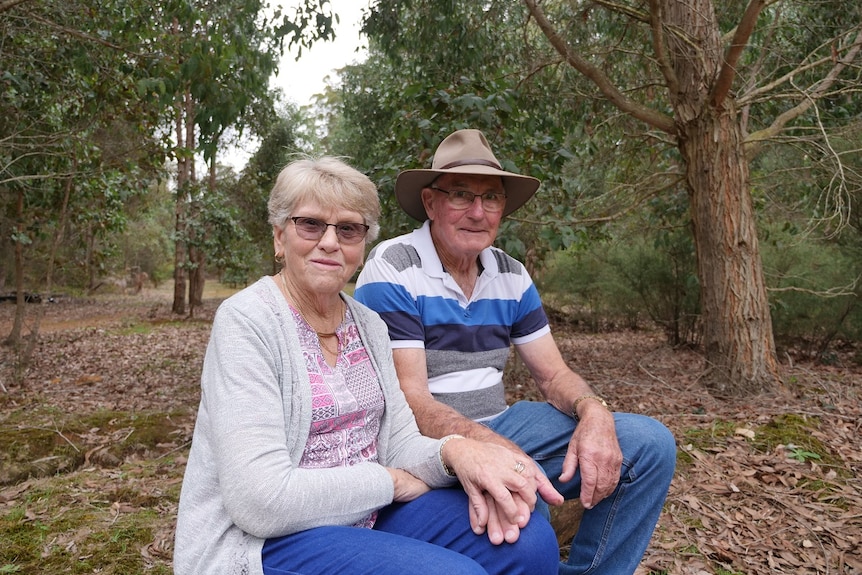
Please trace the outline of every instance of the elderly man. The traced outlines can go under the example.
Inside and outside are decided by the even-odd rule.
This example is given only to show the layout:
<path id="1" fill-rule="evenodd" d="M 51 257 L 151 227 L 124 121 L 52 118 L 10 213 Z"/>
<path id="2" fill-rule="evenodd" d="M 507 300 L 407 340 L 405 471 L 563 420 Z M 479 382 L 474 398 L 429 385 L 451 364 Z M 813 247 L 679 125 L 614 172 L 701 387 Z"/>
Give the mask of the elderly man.
<path id="1" fill-rule="evenodd" d="M 555 343 L 538 292 L 522 264 L 493 246 L 502 218 L 524 205 L 541 184 L 534 178 L 503 171 L 482 132 L 461 129 L 440 142 L 430 169 L 405 170 L 399 174 L 394 192 L 405 213 L 424 223 L 421 228 L 375 246 L 357 282 L 356 298 L 378 312 L 388 325 L 398 378 L 423 434 L 438 437 L 457 434 L 506 446 L 531 465 L 538 465 L 565 499 L 579 498 L 585 510 L 566 563 L 560 565 L 560 573 L 633 574 L 648 546 L 674 472 L 676 451 L 674 438 L 662 423 L 641 415 L 612 412 L 602 398 L 565 363 Z M 502 373 L 513 344 L 546 401 L 506 404 Z"/>

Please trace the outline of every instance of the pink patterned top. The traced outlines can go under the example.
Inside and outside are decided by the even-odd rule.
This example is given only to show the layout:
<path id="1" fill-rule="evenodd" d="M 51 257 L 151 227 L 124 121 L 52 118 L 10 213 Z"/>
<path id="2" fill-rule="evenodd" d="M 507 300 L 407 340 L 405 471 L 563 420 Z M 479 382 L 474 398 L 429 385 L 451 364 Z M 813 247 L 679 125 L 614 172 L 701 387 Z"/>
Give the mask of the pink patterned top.
<path id="1" fill-rule="evenodd" d="M 377 462 L 377 439 L 384 410 L 384 396 L 377 376 L 349 310 L 347 310 L 344 321 L 337 329 L 338 353 L 335 366 L 330 366 L 325 359 L 315 332 L 296 309 L 291 306 L 298 330 L 312 389 L 312 420 L 310 432 L 299 466 L 303 468 L 326 468 L 354 465 L 363 462 Z M 377 516 L 375 511 L 355 525 L 369 528 L 373 526 Z"/>

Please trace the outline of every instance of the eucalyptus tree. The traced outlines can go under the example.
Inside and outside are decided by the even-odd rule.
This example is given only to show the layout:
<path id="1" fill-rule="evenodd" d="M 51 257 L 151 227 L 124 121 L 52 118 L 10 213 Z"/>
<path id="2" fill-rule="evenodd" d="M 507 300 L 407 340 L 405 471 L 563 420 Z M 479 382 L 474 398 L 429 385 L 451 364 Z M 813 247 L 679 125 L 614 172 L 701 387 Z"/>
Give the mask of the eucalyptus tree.
<path id="1" fill-rule="evenodd" d="M 217 149 L 226 130 L 262 123 L 252 116 L 272 116 L 268 82 L 287 41 L 304 46 L 331 35 L 331 18 L 326 1 L 308 0 L 289 15 L 258 0 L 207 1 L 163 0 L 8 0 L 0 3 L 0 60 L 2 95 L 0 102 L 0 252 L 14 255 L 17 292 L 23 297 L 25 269 L 39 259 L 25 256 L 41 245 L 63 246 L 61 233 L 75 240 L 84 236 L 92 246 L 99 232 L 125 225 L 124 206 L 130 195 L 145 191 L 165 159 L 174 158 L 179 164 L 176 243 L 184 249 L 191 229 L 185 226 L 185 203 L 192 189 L 184 184 L 193 180 L 195 159 L 200 153 L 215 175 Z M 176 266 L 182 273 L 189 264 L 183 250 Z M 11 340 L 19 340 L 21 321 L 16 321 Z M 5 256 L 0 267 L 0 279 L 9 274 Z M 184 306 L 184 289 L 175 300 L 175 307 Z M 121 133 L 131 145 L 116 146 Z M 23 317 L 23 300 L 19 300 L 18 320 Z M 208 245 L 205 238 L 195 238 L 202 247 Z"/>
<path id="2" fill-rule="evenodd" d="M 647 3 L 540 3 L 535 0 L 523 0 L 537 26 L 564 63 L 592 81 L 593 95 L 651 129 L 657 146 L 672 148 L 678 155 L 678 171 L 688 192 L 700 283 L 707 369 L 703 382 L 716 394 L 744 394 L 772 388 L 780 382 L 750 184 L 750 163 L 766 144 L 794 132 L 828 138 L 828 126 L 836 124 L 835 103 L 858 91 L 862 45 L 862 8 L 842 2 L 777 1 L 753 0 L 747 5 L 734 2 L 720 6 L 709 0 L 652 0 Z M 607 63 L 619 60 L 626 62 L 624 70 L 643 69 L 647 75 L 628 76 Z M 613 34 L 597 29 L 615 22 Z"/>
<path id="3" fill-rule="evenodd" d="M 829 130 L 857 114 L 860 61 L 860 7 L 836 1 L 791 0 L 714 3 L 710 0 L 629 2 L 532 0 L 476 3 L 454 0 L 443 2 L 378 0 L 365 22 L 371 48 L 368 64 L 349 68 L 343 76 L 344 118 L 355 127 L 343 138 L 366 161 L 365 169 L 393 173 L 406 167 L 422 166 L 442 135 L 467 124 L 488 131 L 502 157 L 516 159 L 515 166 L 543 179 L 542 193 L 502 229 L 500 237 L 528 259 L 544 244 L 551 247 L 577 242 L 587 224 L 601 224 L 661 196 L 687 197 L 696 253 L 707 366 L 704 381 L 715 394 L 746 394 L 780 384 L 750 185 L 750 167 L 765 150 L 790 143 L 809 146 L 808 154 L 828 160 L 839 173 L 843 158 L 829 150 Z M 825 192 L 829 205 L 846 209 L 847 186 L 837 177 Z M 378 176 L 386 201 L 389 176 Z M 594 211 L 591 217 L 581 218 L 585 205 Z"/>
<path id="4" fill-rule="evenodd" d="M 249 127 L 254 113 L 274 116 L 268 83 L 285 48 L 285 42 L 307 47 L 315 41 L 332 37 L 332 14 L 326 9 L 327 2 L 308 0 L 300 4 L 292 14 L 285 14 L 279 6 L 273 10 L 266 2 L 258 0 L 165 0 L 149 5 L 150 19 L 164 24 L 158 48 L 163 57 L 153 66 L 149 77 L 141 82 L 141 91 L 156 97 L 161 103 L 174 133 L 173 155 L 177 160 L 174 294 L 173 313 L 184 313 L 186 300 L 186 272 L 192 269 L 191 302 L 202 293 L 205 252 L 198 248 L 206 242 L 198 236 L 201 228 L 189 225 L 189 202 L 201 202 L 193 193 L 215 189 L 216 159 L 221 139 L 227 129 Z M 198 186 L 195 157 L 201 151 L 210 173 L 207 187 Z"/>
<path id="5" fill-rule="evenodd" d="M 13 252 L 15 285 L 19 297 L 13 329 L 6 341 L 19 344 L 24 313 L 23 299 L 25 287 L 51 289 L 54 268 L 61 246 L 77 243 L 82 227 L 104 230 L 122 225 L 122 199 L 145 185 L 125 186 L 122 182 L 130 177 L 139 179 L 159 156 L 157 148 L 144 151 L 152 142 L 145 127 L 155 118 L 151 110 L 134 100 L 134 81 L 129 63 L 134 54 L 108 39 L 111 14 L 117 3 L 59 2 L 25 0 L 0 4 L 2 94 L 0 101 L 0 203 L 2 210 L 0 248 L 5 253 Z M 117 154 L 122 146 L 105 146 L 104 128 L 131 123 L 134 127 L 125 138 L 137 155 L 149 159 L 132 163 L 129 156 Z M 36 342 L 39 316 L 32 327 L 31 347 Z"/>

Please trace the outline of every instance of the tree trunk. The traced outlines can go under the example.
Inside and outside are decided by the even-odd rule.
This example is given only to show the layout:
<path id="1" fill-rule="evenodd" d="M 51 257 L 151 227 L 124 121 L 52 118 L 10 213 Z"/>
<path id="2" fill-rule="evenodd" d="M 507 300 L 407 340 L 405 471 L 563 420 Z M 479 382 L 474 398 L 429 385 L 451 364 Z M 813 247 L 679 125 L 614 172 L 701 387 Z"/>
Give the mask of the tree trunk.
<path id="1" fill-rule="evenodd" d="M 716 396 L 739 396 L 771 389 L 780 381 L 767 296 L 763 274 L 749 185 L 749 169 L 743 152 L 741 131 L 732 110 L 716 114 L 706 113 L 681 128 L 681 153 L 685 159 L 700 282 L 704 348 L 708 367 L 703 383 Z"/>
<path id="2" fill-rule="evenodd" d="M 12 329 L 3 342 L 9 345 L 16 347 L 20 346 L 23 328 L 25 309 L 24 286 L 24 248 L 20 236 L 14 243 L 14 272 L 16 292 L 16 305 Z M 16 218 L 19 223 L 17 229 L 19 236 L 24 233 L 23 215 L 24 209 L 24 191 L 19 189 L 17 194 L 16 211 Z"/>
<path id="3" fill-rule="evenodd" d="M 186 244 L 185 240 L 186 230 L 185 218 L 187 186 L 189 179 L 188 164 L 190 160 L 184 152 L 184 115 L 185 107 L 182 102 L 184 94 L 178 96 L 175 125 L 177 140 L 177 184 L 175 208 L 175 244 L 174 289 L 172 310 L 173 314 L 185 314 L 186 292 L 186 277 L 185 273 L 186 253 Z"/>
<path id="4" fill-rule="evenodd" d="M 54 236 L 50 248 L 45 280 L 45 292 L 39 302 L 28 338 L 28 343 L 19 361 L 21 367 L 29 366 L 38 343 L 40 330 L 48 299 L 53 290 L 53 273 L 57 255 L 62 242 L 68 215 L 68 207 L 74 180 L 70 175 L 64 185 L 60 213 L 54 232 Z M 72 174 L 76 173 L 78 165 L 77 158 L 72 163 Z"/>
<path id="5" fill-rule="evenodd" d="M 744 154 L 741 121 L 730 96 L 714 107 L 711 91 L 717 80 L 724 59 L 717 20 L 711 0 L 665 1 L 660 2 L 670 66 L 666 73 L 678 131 L 679 148 L 685 167 L 698 263 L 704 331 L 703 338 L 707 369 L 703 382 L 712 394 L 723 396 L 736 396 L 757 393 L 780 384 L 778 368 L 749 184 L 749 166 Z"/>
<path id="6" fill-rule="evenodd" d="M 189 298 L 193 305 L 198 307 L 202 305 L 203 293 L 205 284 L 206 262 L 206 256 L 203 250 L 199 248 L 195 248 L 192 252 L 192 256 L 193 268 L 191 280 Z"/>
<path id="7" fill-rule="evenodd" d="M 85 259 L 86 273 L 88 280 L 88 292 L 91 293 L 98 287 L 96 282 L 97 276 L 96 272 L 97 267 L 94 261 L 95 247 L 95 233 L 93 229 L 93 225 L 91 222 L 86 224 L 85 232 L 86 234 L 86 252 Z"/>

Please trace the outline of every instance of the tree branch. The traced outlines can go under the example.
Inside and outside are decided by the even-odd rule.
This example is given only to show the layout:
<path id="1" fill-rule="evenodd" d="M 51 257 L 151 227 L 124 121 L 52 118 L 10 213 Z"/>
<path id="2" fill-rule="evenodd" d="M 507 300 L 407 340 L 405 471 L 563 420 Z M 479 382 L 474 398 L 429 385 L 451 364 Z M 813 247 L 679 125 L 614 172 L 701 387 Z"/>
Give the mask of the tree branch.
<path id="1" fill-rule="evenodd" d="M 716 109 L 721 108 L 735 77 L 737 64 L 756 26 L 758 16 L 766 5 L 766 0 L 751 0 L 745 11 L 741 21 L 737 27 L 732 41 L 726 52 L 724 60 L 719 75 L 712 92 L 711 105 Z"/>
<path id="2" fill-rule="evenodd" d="M 631 200 L 622 207 L 610 213 L 583 218 L 560 220 L 553 219 L 537 220 L 514 216 L 507 216 L 511 220 L 533 225 L 545 225 L 550 222 L 563 226 L 575 227 L 581 225 L 601 224 L 616 221 L 630 213 L 637 211 L 649 200 L 679 185 L 684 179 L 684 175 L 678 171 L 667 171 L 651 174 L 641 180 L 617 185 L 611 190 L 603 194 L 602 197 L 612 196 L 622 194 Z M 602 198 L 601 197 L 593 198 L 593 202 Z"/>
<path id="3" fill-rule="evenodd" d="M 6 0 L 1 2 L 0 3 L 0 13 L 10 10 L 16 6 L 30 0 Z"/>
<path id="4" fill-rule="evenodd" d="M 623 14 L 643 23 L 646 24 L 650 23 L 650 15 L 640 11 L 636 10 L 630 6 L 623 4 L 612 2 L 608 0 L 594 0 L 595 4 L 602 6 L 611 11 Z"/>
<path id="5" fill-rule="evenodd" d="M 660 5 L 657 0 L 650 0 L 650 26 L 652 30 L 653 43 L 653 47 L 659 67 L 664 77 L 667 84 L 667 88 L 670 94 L 675 94 L 679 92 L 679 82 L 668 56 L 664 40 L 663 27 L 663 13 Z"/>
<path id="6" fill-rule="evenodd" d="M 70 36 L 78 38 L 86 41 L 96 43 L 126 53 L 129 51 L 117 45 L 97 37 L 89 35 L 77 30 L 65 27 L 52 21 L 33 14 L 28 14 L 28 17 L 40 23 L 53 28 L 58 31 Z M 23 2 L 27 0 L 19 0 Z"/>
<path id="7" fill-rule="evenodd" d="M 639 104 L 626 97 L 613 85 L 608 77 L 599 69 L 591 64 L 569 49 L 568 45 L 556 32 L 535 0 L 524 0 L 525 4 L 539 27 L 556 51 L 564 58 L 567 63 L 593 82 L 607 99 L 620 110 L 644 122 L 653 127 L 670 134 L 676 134 L 676 125 L 673 118 L 650 108 Z"/>
<path id="8" fill-rule="evenodd" d="M 835 62 L 831 54 L 830 55 L 797 67 L 783 75 L 766 84 L 748 92 L 741 96 L 737 100 L 737 104 L 742 105 L 747 105 L 752 103 L 765 94 L 768 98 L 771 92 L 780 85 L 791 81 L 793 77 L 821 66 L 829 62 Z M 821 45 L 818 49 L 824 48 Z"/>
<path id="9" fill-rule="evenodd" d="M 791 121 L 797 118 L 816 104 L 817 100 L 823 97 L 835 83 L 842 71 L 854 61 L 862 48 L 862 29 L 860 29 L 854 41 L 849 47 L 844 56 L 838 60 L 827 75 L 817 83 L 813 87 L 809 92 L 803 94 L 804 98 L 801 102 L 778 116 L 771 125 L 764 129 L 753 133 L 747 138 L 745 143 L 750 153 L 755 152 L 760 143 L 776 135 Z"/>

